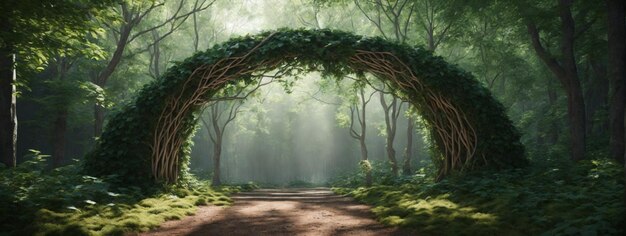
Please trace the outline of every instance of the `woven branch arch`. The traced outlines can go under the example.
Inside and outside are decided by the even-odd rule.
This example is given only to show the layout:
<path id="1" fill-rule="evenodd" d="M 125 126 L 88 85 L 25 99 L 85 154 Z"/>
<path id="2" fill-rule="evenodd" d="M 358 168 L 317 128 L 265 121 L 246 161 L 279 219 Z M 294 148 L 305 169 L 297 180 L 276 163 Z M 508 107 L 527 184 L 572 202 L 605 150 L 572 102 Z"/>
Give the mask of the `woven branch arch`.
<path id="1" fill-rule="evenodd" d="M 185 176 L 191 145 L 191 137 L 196 126 L 198 113 L 217 91 L 232 83 L 250 83 L 259 78 L 254 72 L 265 72 L 287 67 L 301 73 L 316 71 L 339 78 L 348 74 L 362 75 L 367 72 L 390 85 L 402 98 L 415 106 L 430 128 L 433 140 L 441 155 L 436 159 L 439 169 L 439 178 L 455 172 L 489 168 L 494 169 L 522 166 L 526 161 L 518 132 L 506 115 L 503 106 L 492 97 L 491 93 L 469 74 L 433 55 L 423 48 L 393 43 L 379 38 L 369 38 L 345 32 L 326 30 L 282 30 L 232 39 L 201 53 L 196 54 L 172 67 L 160 78 L 144 87 L 134 102 L 125 106 L 111 118 L 95 149 L 88 155 L 85 165 L 86 172 L 95 176 L 117 175 L 124 184 L 143 185 L 159 182 L 172 183 Z"/>

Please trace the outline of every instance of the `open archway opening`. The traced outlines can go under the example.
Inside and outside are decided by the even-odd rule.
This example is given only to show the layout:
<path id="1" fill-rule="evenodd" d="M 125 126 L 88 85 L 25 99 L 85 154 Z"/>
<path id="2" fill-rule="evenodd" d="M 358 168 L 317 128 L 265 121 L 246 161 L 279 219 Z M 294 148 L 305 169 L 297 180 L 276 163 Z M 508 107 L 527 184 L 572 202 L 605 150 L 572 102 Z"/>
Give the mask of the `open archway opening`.
<path id="1" fill-rule="evenodd" d="M 483 169 L 497 169 L 520 166 L 526 163 L 519 133 L 508 118 L 502 105 L 493 98 L 490 92 L 469 74 L 437 57 L 422 48 L 389 42 L 379 38 L 369 38 L 344 32 L 325 30 L 282 30 L 232 39 L 201 53 L 196 54 L 172 67 L 159 79 L 145 86 L 134 101 L 112 116 L 94 151 L 87 158 L 85 169 L 91 175 L 117 175 L 124 184 L 143 185 L 158 182 L 172 183 L 185 178 L 188 162 L 192 135 L 198 120 L 199 111 L 221 90 L 230 85 L 239 83 L 248 84 L 259 79 L 258 74 L 279 69 L 294 74 L 306 73 L 316 71 L 327 77 L 341 78 L 351 73 L 364 80 L 366 74 L 371 74 L 389 86 L 397 96 L 410 103 L 427 123 L 435 145 L 440 154 L 436 162 L 440 179 L 452 173 Z"/>

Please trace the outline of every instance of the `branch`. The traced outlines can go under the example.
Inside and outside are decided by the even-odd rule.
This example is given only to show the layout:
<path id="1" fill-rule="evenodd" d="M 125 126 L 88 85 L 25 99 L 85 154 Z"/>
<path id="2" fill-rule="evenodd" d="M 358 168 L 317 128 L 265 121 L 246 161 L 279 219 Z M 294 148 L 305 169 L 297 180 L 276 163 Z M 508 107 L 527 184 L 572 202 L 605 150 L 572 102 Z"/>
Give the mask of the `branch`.
<path id="1" fill-rule="evenodd" d="M 369 16 L 359 3 L 359 0 L 354 0 L 355 4 L 367 19 L 375 25 L 381 34 L 382 34 L 383 38 L 387 39 L 388 38 L 385 33 L 381 26 L 380 17 L 380 12 L 381 11 L 377 10 L 378 14 L 378 21 L 376 21 Z"/>
<path id="2" fill-rule="evenodd" d="M 548 67 L 554 73 L 560 78 L 566 74 L 564 69 L 558 62 L 544 47 L 541 43 L 539 33 L 537 28 L 535 24 L 529 21 L 526 24 L 528 32 L 531 38 L 532 45 L 536 53 L 539 57 Z M 565 81 L 560 80 L 563 85 L 566 85 Z"/>
<path id="3" fill-rule="evenodd" d="M 215 0 L 212 1 L 205 6 L 206 0 L 198 6 L 194 6 L 192 10 L 179 16 L 179 14 L 183 6 L 185 1 L 181 1 L 175 13 L 169 18 L 160 24 L 157 25 L 136 33 L 130 38 L 128 42 L 132 42 L 134 40 L 138 37 L 144 34 L 153 30 L 159 29 L 167 24 L 172 23 L 172 26 L 170 26 L 170 31 L 166 35 L 170 34 L 175 30 L 192 14 L 205 10 L 211 6 L 215 1 Z M 179 19 L 183 19 L 181 23 L 176 26 L 176 21 L 181 20 Z M 140 19 L 145 15 L 143 14 Z M 148 9 L 151 10 L 153 9 Z M 147 15 L 147 10 L 146 13 Z"/>
<path id="4" fill-rule="evenodd" d="M 203 123 L 207 129 L 208 134 L 209 132 L 209 137 L 211 141 L 211 142 L 215 144 L 215 140 L 210 130 L 210 127 L 204 118 L 205 117 L 200 116 L 200 118 Z"/>

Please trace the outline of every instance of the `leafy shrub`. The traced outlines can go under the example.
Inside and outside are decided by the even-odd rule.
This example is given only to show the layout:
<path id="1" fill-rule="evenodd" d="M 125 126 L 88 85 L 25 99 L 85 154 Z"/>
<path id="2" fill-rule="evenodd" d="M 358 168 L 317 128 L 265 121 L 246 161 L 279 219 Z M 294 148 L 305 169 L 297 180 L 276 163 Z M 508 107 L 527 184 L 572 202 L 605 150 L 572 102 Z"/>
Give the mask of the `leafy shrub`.
<path id="1" fill-rule="evenodd" d="M 34 150 L 26 162 L 22 163 L 15 168 L 0 169 L 0 229 L 6 234 L 25 235 L 37 234 L 50 235 L 121 235 L 127 232 L 148 230 L 169 219 L 178 219 L 194 213 L 196 205 L 229 205 L 232 201 L 225 195 L 248 187 L 225 187 L 216 191 L 210 188 L 210 184 L 206 181 L 190 180 L 186 185 L 168 186 L 148 195 L 137 187 L 112 187 L 110 182 L 115 180 L 115 176 L 98 178 L 81 174 L 81 167 L 78 161 L 71 165 L 50 170 L 46 169 L 47 157 Z"/>

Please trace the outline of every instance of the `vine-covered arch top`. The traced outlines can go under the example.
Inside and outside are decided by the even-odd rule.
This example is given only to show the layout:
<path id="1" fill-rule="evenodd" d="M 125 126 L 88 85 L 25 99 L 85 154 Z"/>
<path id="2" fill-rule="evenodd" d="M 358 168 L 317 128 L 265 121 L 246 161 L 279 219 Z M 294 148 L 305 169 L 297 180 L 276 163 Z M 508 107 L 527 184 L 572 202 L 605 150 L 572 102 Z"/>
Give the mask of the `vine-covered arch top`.
<path id="1" fill-rule="evenodd" d="M 504 168 L 524 165 L 526 161 L 518 132 L 506 115 L 503 106 L 470 74 L 446 62 L 423 48 L 390 42 L 378 37 L 370 38 L 334 30 L 282 30 L 235 38 L 194 55 L 168 69 L 165 74 L 142 89 L 134 101 L 112 116 L 95 149 L 87 157 L 84 170 L 95 176 L 117 175 L 124 184 L 145 185 L 156 181 L 175 182 L 187 168 L 192 136 L 198 113 L 214 94 L 229 83 L 250 82 L 256 79 L 255 74 L 285 67 L 296 68 L 303 72 L 316 71 L 339 78 L 348 74 L 362 75 L 368 73 L 384 81 L 392 87 L 400 97 L 411 103 L 426 122 L 440 155 L 436 160 L 440 177 L 456 172 L 488 168 Z"/>

